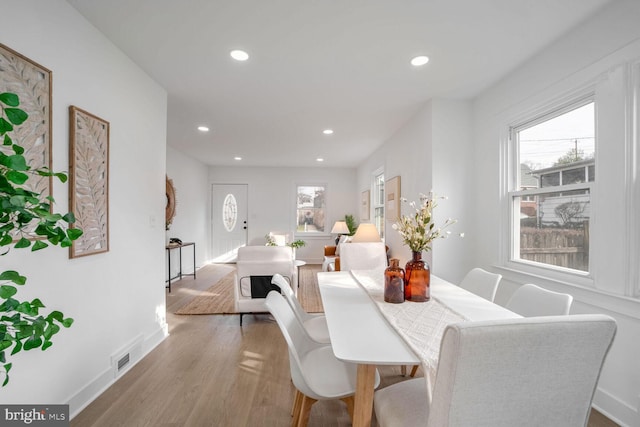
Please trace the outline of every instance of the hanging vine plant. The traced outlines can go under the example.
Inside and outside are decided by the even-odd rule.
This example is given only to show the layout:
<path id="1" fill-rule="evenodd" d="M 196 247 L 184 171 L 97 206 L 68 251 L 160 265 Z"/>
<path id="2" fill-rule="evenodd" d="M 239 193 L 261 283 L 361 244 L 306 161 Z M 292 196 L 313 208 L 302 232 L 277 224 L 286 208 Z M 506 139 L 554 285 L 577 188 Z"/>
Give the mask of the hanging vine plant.
<path id="1" fill-rule="evenodd" d="M 74 222 L 73 214 L 52 213 L 53 198 L 49 196 L 45 198 L 40 194 L 26 188 L 24 184 L 33 176 L 52 176 L 58 178 L 63 183 L 67 181 L 67 174 L 51 172 L 48 168 L 33 169 L 28 165 L 24 155 L 24 148 L 12 139 L 10 135 L 14 128 L 23 124 L 28 118 L 28 114 L 19 108 L 19 99 L 17 94 L 0 92 L 0 138 L 3 148 L 0 153 L 0 256 L 8 254 L 11 247 L 18 249 L 31 248 L 31 252 L 41 250 L 51 245 L 65 247 L 71 246 L 72 242 L 82 235 L 82 230 L 77 228 L 69 229 L 66 225 Z M 7 270 L 0 273 L 0 375 L 4 375 L 3 387 L 8 384 L 12 363 L 7 362 L 7 353 L 12 356 L 19 352 L 40 348 L 44 351 L 53 344 L 52 337 L 60 331 L 61 327 L 69 328 L 73 322 L 73 318 L 66 318 L 61 311 L 52 311 L 46 314 L 41 311 L 46 307 L 38 297 L 30 301 L 21 301 L 15 298 L 19 287 L 26 283 L 26 277 L 13 270 Z M 27 227 L 35 222 L 35 228 Z"/>

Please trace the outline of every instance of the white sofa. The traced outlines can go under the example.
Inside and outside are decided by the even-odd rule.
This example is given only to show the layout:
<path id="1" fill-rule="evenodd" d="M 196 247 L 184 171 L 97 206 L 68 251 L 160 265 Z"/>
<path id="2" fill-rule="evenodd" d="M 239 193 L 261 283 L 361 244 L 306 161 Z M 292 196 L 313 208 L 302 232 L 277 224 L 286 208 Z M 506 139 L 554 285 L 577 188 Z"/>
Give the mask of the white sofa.
<path id="1" fill-rule="evenodd" d="M 258 297 L 252 296 L 251 276 L 272 276 L 279 273 L 291 284 L 293 289 L 297 293 L 297 286 L 293 286 L 297 281 L 297 270 L 295 266 L 291 248 L 286 246 L 247 246 L 239 248 L 236 266 L 234 291 L 235 309 L 240 315 L 240 325 L 242 325 L 242 317 L 244 313 L 264 313 L 268 312 L 264 302 L 264 297 Z"/>

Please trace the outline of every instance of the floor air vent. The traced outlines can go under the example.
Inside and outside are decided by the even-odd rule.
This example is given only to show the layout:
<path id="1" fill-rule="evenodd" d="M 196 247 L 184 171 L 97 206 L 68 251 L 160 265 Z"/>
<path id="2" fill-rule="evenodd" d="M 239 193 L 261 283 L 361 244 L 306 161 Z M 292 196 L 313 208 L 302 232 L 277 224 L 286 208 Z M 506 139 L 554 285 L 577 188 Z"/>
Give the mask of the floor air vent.
<path id="1" fill-rule="evenodd" d="M 111 365 L 114 378 L 116 378 L 126 371 L 141 357 L 141 353 L 143 340 L 143 336 L 141 335 L 134 340 L 122 349 L 111 356 Z"/>
<path id="2" fill-rule="evenodd" d="M 120 359 L 117 363 L 117 368 L 118 372 L 122 370 L 130 361 L 130 354 L 128 353 Z"/>

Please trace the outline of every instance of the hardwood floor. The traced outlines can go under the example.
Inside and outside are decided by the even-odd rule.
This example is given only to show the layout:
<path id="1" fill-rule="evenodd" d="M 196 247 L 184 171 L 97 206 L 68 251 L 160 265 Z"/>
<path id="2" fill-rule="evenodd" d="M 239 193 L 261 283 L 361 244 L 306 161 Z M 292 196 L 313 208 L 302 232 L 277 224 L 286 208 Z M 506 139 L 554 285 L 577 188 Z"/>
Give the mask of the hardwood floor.
<path id="1" fill-rule="evenodd" d="M 239 315 L 203 315 L 183 316 L 171 314 L 175 309 L 183 304 L 199 290 L 206 289 L 234 268 L 228 265 L 217 265 L 199 269 L 197 280 L 189 277 L 173 284 L 171 294 L 167 294 L 167 318 L 170 336 L 71 421 L 72 427 L 154 426 L 222 426 L 226 427 L 259 426 L 289 426 L 294 389 L 290 379 L 287 348 L 276 323 L 267 315 L 245 315 L 243 327 L 239 327 Z M 350 426 L 350 421 L 344 403 L 337 401 L 320 401 L 313 406 L 309 423 L 310 427 Z M 382 387 L 402 380 L 399 367 L 381 367 Z M 617 425 L 596 412 L 590 418 L 589 427 L 611 427 Z"/>

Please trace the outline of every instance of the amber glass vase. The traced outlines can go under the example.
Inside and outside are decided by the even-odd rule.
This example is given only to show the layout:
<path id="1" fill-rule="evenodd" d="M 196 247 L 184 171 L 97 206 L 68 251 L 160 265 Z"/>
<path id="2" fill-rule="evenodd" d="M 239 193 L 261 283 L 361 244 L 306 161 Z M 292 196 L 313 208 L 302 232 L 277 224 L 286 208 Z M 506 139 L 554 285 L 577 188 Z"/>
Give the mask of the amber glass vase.
<path id="1" fill-rule="evenodd" d="M 412 259 L 405 265 L 405 300 L 416 302 L 425 302 L 430 300 L 430 272 L 428 264 L 422 260 L 422 252 L 413 251 L 412 254 Z"/>
<path id="2" fill-rule="evenodd" d="M 399 260 L 393 257 L 390 261 L 390 266 L 386 269 L 384 274 L 385 278 L 384 297 L 384 302 L 395 303 L 400 303 L 404 302 L 404 278 L 405 274 L 403 269 L 399 265 Z"/>

